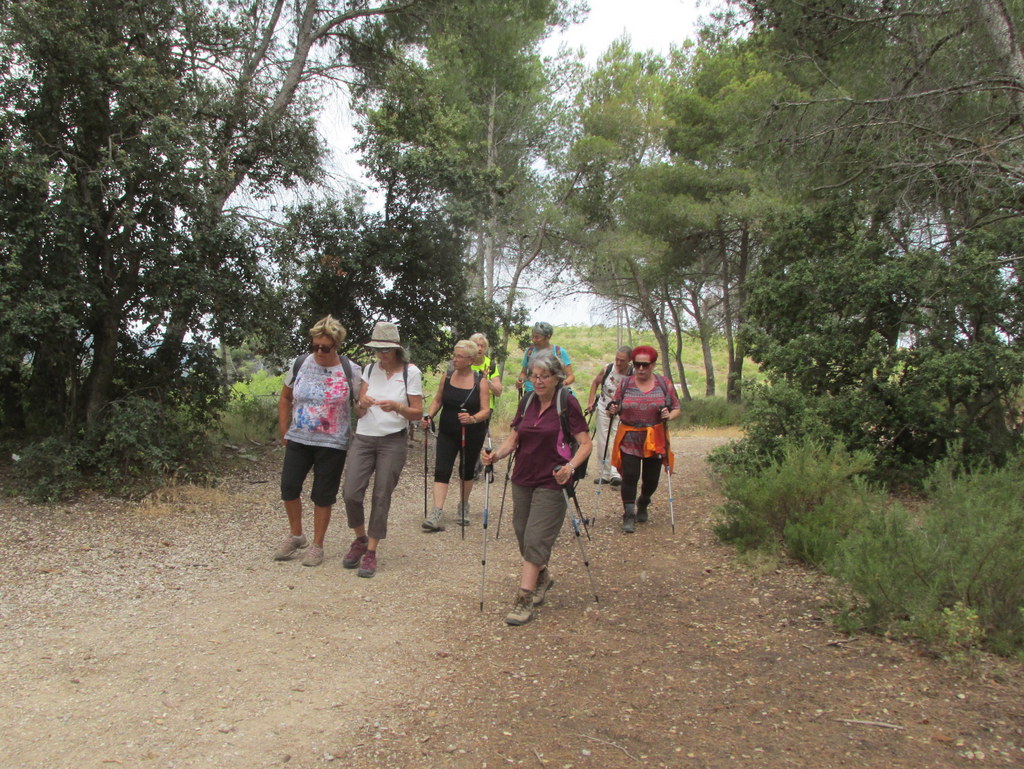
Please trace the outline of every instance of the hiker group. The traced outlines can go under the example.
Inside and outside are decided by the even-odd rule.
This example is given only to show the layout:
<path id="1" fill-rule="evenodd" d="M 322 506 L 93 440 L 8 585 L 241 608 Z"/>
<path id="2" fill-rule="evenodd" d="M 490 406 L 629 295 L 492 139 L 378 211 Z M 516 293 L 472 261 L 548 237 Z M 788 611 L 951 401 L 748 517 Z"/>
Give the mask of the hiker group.
<path id="1" fill-rule="evenodd" d="M 604 484 L 618 488 L 623 507 L 622 532 L 631 533 L 649 518 L 649 506 L 664 467 L 669 481 L 669 507 L 674 529 L 671 480 L 674 468 L 666 423 L 680 414 L 679 400 L 670 381 L 652 371 L 658 352 L 649 346 L 621 347 L 594 378 L 585 410 L 570 390 L 575 378 L 569 353 L 550 342 L 554 332 L 550 323 L 535 323 L 516 383 L 519 402 L 508 433 L 496 448 L 491 444 L 490 425 L 495 402 L 504 389 L 482 333 L 455 343 L 451 361 L 429 403 L 425 407 L 421 370 L 409 361 L 396 325 L 379 321 L 366 345 L 376 357 L 365 369 L 338 352 L 346 337 L 345 328 L 329 314 L 310 329 L 310 352 L 297 357 L 286 372 L 278 406 L 279 433 L 285 446 L 280 488 L 290 531 L 275 553 L 275 560 L 289 560 L 303 549 L 303 565 L 318 566 L 324 559 L 324 539 L 340 489 L 353 540 L 341 564 L 366 579 L 376 575 L 378 548 L 387 535 L 392 497 L 407 459 L 409 424 L 417 423 L 424 429 L 424 533 L 446 530 L 444 510 L 453 471 L 458 463 L 458 504 L 455 521 L 464 536 L 470 521 L 469 497 L 475 480 L 484 475 L 483 548 L 480 602 L 483 607 L 490 500 L 495 461 L 509 458 L 498 522 L 499 534 L 506 493 L 511 481 L 512 523 L 522 561 L 519 587 L 506 623 L 519 626 L 531 620 L 554 583 L 547 561 L 567 514 L 593 589 L 594 585 L 582 537 L 590 532 L 575 495 L 576 481 L 585 476 L 592 451 L 600 463 L 595 478 L 598 508 Z M 301 490 L 312 470 L 313 541 L 304 533 Z M 436 435 L 432 494 L 428 508 L 427 434 Z M 372 479 L 373 485 L 368 517 L 364 500 Z M 591 439 L 589 416 L 595 416 L 595 443 Z"/>

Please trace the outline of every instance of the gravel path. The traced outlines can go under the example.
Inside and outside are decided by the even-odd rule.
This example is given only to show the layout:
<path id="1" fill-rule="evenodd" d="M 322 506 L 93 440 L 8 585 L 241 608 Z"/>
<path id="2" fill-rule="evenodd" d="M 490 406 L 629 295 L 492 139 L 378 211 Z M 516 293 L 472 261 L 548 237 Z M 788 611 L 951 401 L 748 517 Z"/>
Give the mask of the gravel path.
<path id="1" fill-rule="evenodd" d="M 669 529 L 665 487 L 655 499 L 652 522 L 630 538 L 619 533 L 609 490 L 598 503 L 593 483 L 581 483 L 580 498 L 588 513 L 601 508 L 587 548 L 600 599 L 597 604 L 567 526 L 551 562 L 557 583 L 535 622 L 513 629 L 502 623 L 519 575 L 507 509 L 499 540 L 494 539 L 503 472 L 492 489 L 484 611 L 479 611 L 483 490 L 474 491 L 474 520 L 464 541 L 454 527 L 440 534 L 422 534 L 422 453 L 414 446 L 398 493 L 376 578 L 360 579 L 339 564 L 350 535 L 336 511 L 323 566 L 313 569 L 269 558 L 286 527 L 277 491 L 278 449 L 213 489 L 180 488 L 140 505 L 96 496 L 52 509 L 4 499 L 0 506 L 7 534 L 0 546 L 0 767 L 42 769 L 106 767 L 534 767 L 895 767 L 1024 766 L 1024 678 L 1020 664 L 981 658 L 967 670 L 926 656 L 914 647 L 877 638 L 842 639 L 827 622 L 828 583 L 788 564 L 759 571 L 744 567 L 709 533 L 716 497 L 706 476 L 702 457 L 727 437 L 677 438 L 676 534 Z"/>

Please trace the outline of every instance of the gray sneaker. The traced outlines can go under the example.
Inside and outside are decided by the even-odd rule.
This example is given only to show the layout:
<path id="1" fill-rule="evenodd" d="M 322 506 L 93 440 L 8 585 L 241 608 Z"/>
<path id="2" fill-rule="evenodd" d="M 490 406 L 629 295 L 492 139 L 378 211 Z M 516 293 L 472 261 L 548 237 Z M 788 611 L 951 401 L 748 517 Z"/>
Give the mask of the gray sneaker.
<path id="1" fill-rule="evenodd" d="M 546 568 L 539 573 L 537 585 L 533 593 L 532 600 L 532 605 L 535 607 L 542 605 L 544 602 L 548 591 L 555 583 L 550 574 L 550 570 Z"/>
<path id="2" fill-rule="evenodd" d="M 313 567 L 318 566 L 322 563 L 324 555 L 324 551 L 322 547 L 313 544 L 308 547 L 305 557 L 302 562 L 303 566 Z"/>
<path id="3" fill-rule="evenodd" d="M 421 527 L 424 531 L 433 532 L 439 532 L 445 529 L 443 518 L 444 512 L 442 508 L 434 508 L 422 522 Z"/>
<path id="4" fill-rule="evenodd" d="M 288 535 L 274 553 L 274 560 L 281 561 L 290 559 L 298 549 L 306 548 L 308 544 L 307 539 L 305 535 L 296 536 Z"/>
<path id="5" fill-rule="evenodd" d="M 512 608 L 505 620 L 506 623 L 513 626 L 520 626 L 525 624 L 533 618 L 533 593 L 520 590 L 517 595 Z"/>
<path id="6" fill-rule="evenodd" d="M 457 524 L 461 526 L 468 526 L 470 522 L 469 519 L 469 503 L 464 504 L 460 503 L 457 515 Z"/>

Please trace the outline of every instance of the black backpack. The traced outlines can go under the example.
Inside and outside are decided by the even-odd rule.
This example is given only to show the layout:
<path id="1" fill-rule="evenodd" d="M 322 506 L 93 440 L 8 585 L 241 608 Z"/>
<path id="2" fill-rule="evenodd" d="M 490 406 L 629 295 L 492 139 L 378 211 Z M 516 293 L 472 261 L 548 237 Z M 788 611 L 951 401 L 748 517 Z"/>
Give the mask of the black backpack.
<path id="1" fill-rule="evenodd" d="M 568 411 L 568 400 L 569 392 L 567 388 L 560 386 L 556 394 L 556 408 L 562 428 L 563 438 L 568 445 L 574 456 L 579 447 L 579 443 L 571 432 Z M 575 482 L 586 477 L 589 460 L 589 456 L 574 470 L 573 481 Z M 531 391 L 523 399 L 520 410 L 520 418 L 524 414 L 535 393 Z"/>

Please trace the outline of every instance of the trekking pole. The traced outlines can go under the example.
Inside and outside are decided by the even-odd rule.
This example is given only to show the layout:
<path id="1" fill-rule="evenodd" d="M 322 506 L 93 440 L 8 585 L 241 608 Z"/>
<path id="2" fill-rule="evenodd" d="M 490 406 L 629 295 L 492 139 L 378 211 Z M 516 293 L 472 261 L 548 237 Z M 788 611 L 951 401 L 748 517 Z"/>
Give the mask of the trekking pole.
<path id="1" fill-rule="evenodd" d="M 580 532 L 580 524 L 582 518 L 585 530 L 587 522 L 581 517 L 577 518 L 579 506 L 577 501 L 573 506 L 569 501 L 571 496 L 575 502 L 575 491 L 573 482 L 571 479 L 569 484 L 561 487 L 566 503 L 575 539 L 580 551 L 581 557 L 586 570 L 594 597 L 595 603 L 600 603 L 587 555 Z M 557 464 L 554 469 L 556 473 L 562 466 Z"/>
<path id="2" fill-rule="evenodd" d="M 464 423 L 461 426 L 460 470 L 459 475 L 460 497 L 459 521 L 461 532 L 461 537 L 464 542 L 465 537 L 465 530 L 468 522 L 466 518 L 466 504 L 465 483 L 464 479 L 466 464 L 466 427 Z M 465 412 L 465 407 L 460 411 Z"/>
<path id="3" fill-rule="evenodd" d="M 480 610 L 482 613 L 484 606 L 484 601 L 485 583 L 488 531 L 489 507 L 489 492 L 490 484 L 493 483 L 493 464 L 485 465 L 484 472 L 485 496 L 483 512 L 483 534 L 482 555 L 481 562 L 482 566 L 480 590 Z M 488 430 L 487 439 L 487 451 L 489 455 L 492 449 L 491 438 Z"/>
<path id="4" fill-rule="evenodd" d="M 599 481 L 596 496 L 595 510 L 593 520 L 595 523 L 600 510 L 600 506 L 603 482 L 601 482 L 604 476 L 607 465 L 607 457 L 611 434 L 615 416 L 608 414 L 606 410 L 605 413 L 609 421 L 606 439 L 604 446 L 600 472 L 598 479 Z"/>
<path id="5" fill-rule="evenodd" d="M 665 435 L 665 455 L 663 463 L 668 477 L 668 487 L 671 528 L 674 535 L 675 533 L 675 526 L 673 496 L 671 458 L 670 442 L 668 426 L 668 419 L 663 419 L 663 427 Z M 670 406 L 666 404 L 666 410 Z"/>
<path id="6" fill-rule="evenodd" d="M 428 427 L 424 427 L 424 462 L 423 485 L 423 511 L 424 519 L 426 519 L 428 514 L 428 449 L 430 425 L 432 424 L 428 413 L 424 413 L 423 419 L 428 423 Z"/>
<path id="7" fill-rule="evenodd" d="M 500 505 L 498 522 L 496 530 L 495 540 L 499 540 L 503 513 L 504 505 L 511 472 L 516 452 L 514 450 L 507 460 L 503 491 Z"/>

